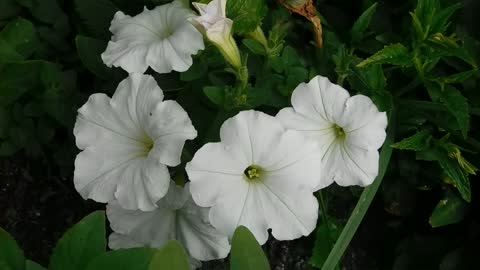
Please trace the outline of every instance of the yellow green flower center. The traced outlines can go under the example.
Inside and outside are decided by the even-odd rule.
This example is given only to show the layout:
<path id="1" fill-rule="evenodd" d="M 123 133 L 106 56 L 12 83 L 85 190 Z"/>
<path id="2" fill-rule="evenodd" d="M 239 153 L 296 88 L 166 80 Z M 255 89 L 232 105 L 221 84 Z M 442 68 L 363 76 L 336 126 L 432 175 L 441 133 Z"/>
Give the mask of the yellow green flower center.
<path id="1" fill-rule="evenodd" d="M 345 137 L 345 133 L 344 129 L 336 124 L 334 124 L 333 127 L 335 134 L 336 138 L 339 139 L 344 139 Z"/>
<path id="2" fill-rule="evenodd" d="M 261 168 L 255 165 L 250 165 L 244 170 L 244 174 L 247 180 L 250 181 L 254 181 L 259 180 L 262 175 L 263 171 Z"/>

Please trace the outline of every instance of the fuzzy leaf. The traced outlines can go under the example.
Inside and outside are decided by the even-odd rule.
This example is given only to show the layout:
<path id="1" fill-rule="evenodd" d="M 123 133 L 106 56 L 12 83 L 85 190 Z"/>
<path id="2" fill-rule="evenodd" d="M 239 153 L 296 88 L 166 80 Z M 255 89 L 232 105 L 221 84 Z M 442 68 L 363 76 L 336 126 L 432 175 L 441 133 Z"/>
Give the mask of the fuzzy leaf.
<path id="1" fill-rule="evenodd" d="M 96 38 L 104 40 L 109 40 L 111 35 L 109 31 L 110 23 L 115 13 L 118 9 L 111 1 L 107 0 L 75 0 L 75 7 L 78 14 L 81 19 L 84 26 L 86 27 L 87 33 Z"/>
<path id="2" fill-rule="evenodd" d="M 217 105 L 222 106 L 225 102 L 225 92 L 224 88 L 213 86 L 207 86 L 203 88 L 203 90 L 204 94 L 208 97 L 210 101 Z"/>
<path id="3" fill-rule="evenodd" d="M 433 21 L 430 28 L 432 33 L 442 32 L 446 31 L 449 24 L 449 20 L 454 13 L 462 7 L 462 3 L 457 3 L 452 5 L 437 12 L 433 18 Z"/>
<path id="4" fill-rule="evenodd" d="M 270 268 L 269 263 L 261 247 L 258 243 L 255 238 L 251 233 L 246 227 L 240 226 L 236 230 L 233 236 L 232 241 L 231 260 L 230 264 L 231 266 L 230 270 L 269 270 Z"/>
<path id="5" fill-rule="evenodd" d="M 25 265 L 25 258 L 22 251 L 19 247 L 14 239 L 5 231 L 0 227 L 0 269 L 5 270 L 23 270 Z"/>
<path id="6" fill-rule="evenodd" d="M 4 62 L 21 61 L 26 59 L 36 50 L 37 36 L 36 31 L 33 24 L 29 21 L 21 18 L 14 20 L 7 24 L 0 33 L 0 63 Z"/>
<path id="7" fill-rule="evenodd" d="M 247 48 L 255 54 L 261 55 L 265 55 L 266 54 L 264 46 L 259 42 L 255 40 L 251 39 L 243 39 L 242 42 Z"/>
<path id="8" fill-rule="evenodd" d="M 467 99 L 463 96 L 459 90 L 449 85 L 447 85 L 443 91 L 439 91 L 439 97 L 441 101 L 455 117 L 459 125 L 463 135 L 466 139 L 469 128 L 470 119 L 469 110 L 469 106 L 467 102 Z"/>
<path id="9" fill-rule="evenodd" d="M 84 218 L 64 234 L 57 244 L 50 259 L 49 270 L 63 270 L 67 269 L 72 270 L 84 270 L 90 261 L 96 257 L 105 253 L 106 249 L 105 215 L 104 211 L 96 211 Z"/>
<path id="10" fill-rule="evenodd" d="M 189 270 L 190 267 L 187 255 L 185 251 L 179 242 L 175 241 L 171 241 L 166 244 L 158 251 L 154 255 L 151 260 L 148 270 L 166 269 L 185 270 Z"/>
<path id="11" fill-rule="evenodd" d="M 75 40 L 76 45 L 78 54 L 82 62 L 89 71 L 101 78 L 107 80 L 112 77 L 112 70 L 105 65 L 102 60 L 100 56 L 105 49 L 107 45 L 105 41 L 79 35 L 78 35 Z"/>
<path id="12" fill-rule="evenodd" d="M 375 54 L 366 59 L 357 65 L 357 67 L 364 67 L 373 64 L 389 64 L 401 66 L 412 66 L 412 60 L 407 48 L 403 45 L 399 43 L 396 44 L 393 44 L 386 46 Z"/>
<path id="13" fill-rule="evenodd" d="M 465 201 L 470 202 L 471 200 L 471 189 L 469 179 L 467 174 L 463 170 L 455 159 L 449 158 L 447 154 L 442 151 L 435 151 L 435 157 L 444 171 L 447 175 L 453 182 L 455 186 L 459 191 L 462 197 Z"/>

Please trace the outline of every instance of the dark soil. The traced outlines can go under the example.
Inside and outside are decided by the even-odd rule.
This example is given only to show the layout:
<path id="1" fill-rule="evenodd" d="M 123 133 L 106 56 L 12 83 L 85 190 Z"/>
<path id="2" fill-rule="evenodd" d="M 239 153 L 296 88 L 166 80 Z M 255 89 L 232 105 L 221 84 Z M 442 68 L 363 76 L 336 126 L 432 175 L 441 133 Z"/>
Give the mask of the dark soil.
<path id="1" fill-rule="evenodd" d="M 89 213 L 105 207 L 101 204 L 83 200 L 73 187 L 72 177 L 60 177 L 50 173 L 50 168 L 46 165 L 39 164 L 20 157 L 0 160 L 0 226 L 13 236 L 25 253 L 26 257 L 47 267 L 49 257 L 56 243 L 65 231 Z M 272 270 L 304 270 L 313 269 L 308 263 L 314 240 L 313 235 L 308 238 L 303 238 L 292 241 L 278 241 L 272 238 L 267 243 L 264 248 L 271 264 Z M 375 269 L 375 260 L 371 260 L 372 256 L 376 256 L 378 252 L 371 248 L 366 247 L 364 243 L 380 240 L 372 240 L 372 236 L 378 238 L 378 234 L 371 234 L 370 230 L 377 230 L 383 226 L 382 222 L 378 221 L 378 215 L 369 215 L 345 256 L 343 269 L 347 270 L 368 269 Z M 204 263 L 202 269 L 207 270 L 215 270 L 228 269 L 227 260 Z M 353 205 L 340 205 L 342 209 L 338 209 L 336 215 L 347 217 Z"/>

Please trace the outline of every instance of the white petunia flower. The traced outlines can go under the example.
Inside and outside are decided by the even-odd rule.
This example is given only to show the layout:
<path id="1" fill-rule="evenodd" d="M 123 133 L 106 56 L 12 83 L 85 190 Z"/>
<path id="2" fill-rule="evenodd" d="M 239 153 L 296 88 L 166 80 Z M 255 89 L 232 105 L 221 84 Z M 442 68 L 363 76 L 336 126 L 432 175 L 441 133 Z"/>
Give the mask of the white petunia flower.
<path id="1" fill-rule="evenodd" d="M 191 190 L 194 201 L 201 206 L 210 208 L 210 223 L 220 231 L 231 237 L 238 226 L 243 225 L 247 227 L 261 244 L 265 243 L 268 237 L 267 229 L 271 228 L 273 237 L 280 240 L 289 240 L 310 234 L 316 225 L 319 204 L 313 194 L 313 188 L 318 185 L 321 177 L 319 167 L 321 157 L 315 142 L 305 139 L 301 133 L 285 129 L 277 119 L 261 112 L 253 111 L 244 111 L 225 121 L 220 130 L 221 142 L 207 144 L 197 151 L 191 162 L 187 163 L 186 170 L 191 181 Z"/>
<path id="2" fill-rule="evenodd" d="M 128 78 L 121 82 L 112 98 L 100 93 L 91 95 L 87 102 L 79 109 L 74 131 L 78 148 L 83 150 L 77 157 L 75 161 L 74 182 L 77 191 L 85 198 L 90 198 L 99 202 L 107 202 L 117 199 L 122 207 L 129 209 L 151 210 L 156 208 L 156 202 L 166 194 L 170 181 L 170 177 L 167 166 L 175 166 L 180 164 L 180 157 L 185 141 L 196 137 L 197 133 L 184 109 L 175 101 L 163 101 L 163 93 L 152 76 L 131 74 Z"/>
<path id="3" fill-rule="evenodd" d="M 232 20 L 226 17 L 226 0 L 212 0 L 210 3 L 206 4 L 195 2 L 193 3 L 194 7 L 198 10 L 201 16 L 192 18 L 193 22 L 220 51 L 231 65 L 238 69 L 241 67 L 241 60 L 239 51 L 236 43 L 231 34 L 233 22 Z"/>
<path id="4" fill-rule="evenodd" d="M 171 3 L 159 6 L 151 10 L 145 8 L 143 12 L 133 17 L 126 15 L 120 11 L 116 13 L 111 23 L 110 30 L 113 34 L 111 41 L 109 42 L 106 50 L 101 56 L 105 64 L 110 67 L 113 66 L 121 67 L 129 73 L 144 73 L 149 66 L 158 73 L 167 73 L 173 70 L 181 72 L 185 71 L 191 66 L 193 61 L 191 55 L 196 54 L 199 50 L 203 50 L 204 46 L 202 34 L 187 20 L 195 14 L 189 9 L 185 8 L 180 2 L 176 1 Z"/>
<path id="5" fill-rule="evenodd" d="M 360 95 L 350 96 L 348 92 L 338 85 L 332 83 L 325 77 L 317 76 L 308 83 L 301 83 L 294 91 L 291 99 L 293 108 L 283 108 L 276 117 L 287 127 L 299 131 L 312 138 L 320 144 L 322 153 L 322 164 L 324 180 L 317 188 L 321 188 L 330 184 L 334 181 L 342 186 L 355 185 L 365 186 L 371 184 L 378 173 L 379 154 L 378 150 L 382 145 L 386 136 L 387 117 L 385 112 L 380 112 L 368 96 Z"/>
<path id="6" fill-rule="evenodd" d="M 198 206 L 193 201 L 190 194 L 188 182 L 183 189 L 172 182 L 166 196 L 157 202 L 158 208 L 153 211 L 147 212 L 136 210 L 124 210 L 115 200 L 107 205 L 107 215 L 113 232 L 109 238 L 109 247 L 113 249 L 147 246 L 154 248 L 159 248 L 165 244 L 168 240 L 178 240 L 185 248 L 191 259 L 190 263 L 195 267 L 199 267 L 199 261 L 204 261 L 223 258 L 227 256 L 230 250 L 230 246 L 227 237 L 221 234 L 209 223 L 208 218 L 209 209 Z"/>

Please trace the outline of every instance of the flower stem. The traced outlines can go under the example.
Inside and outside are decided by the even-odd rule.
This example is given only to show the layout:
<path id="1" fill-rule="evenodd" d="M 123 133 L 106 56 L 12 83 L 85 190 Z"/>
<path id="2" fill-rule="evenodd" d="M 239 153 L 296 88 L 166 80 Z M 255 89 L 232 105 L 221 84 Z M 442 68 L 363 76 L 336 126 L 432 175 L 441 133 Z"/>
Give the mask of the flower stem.
<path id="1" fill-rule="evenodd" d="M 389 127 L 387 131 L 387 137 L 380 153 L 380 162 L 378 175 L 372 185 L 365 188 L 357 204 L 335 244 L 327 258 L 321 270 L 332 270 L 336 268 L 350 242 L 363 219 L 376 194 L 385 175 L 391 156 L 393 149 L 389 146 L 394 142 L 395 122 L 395 113 L 393 108 L 389 118 Z"/>

